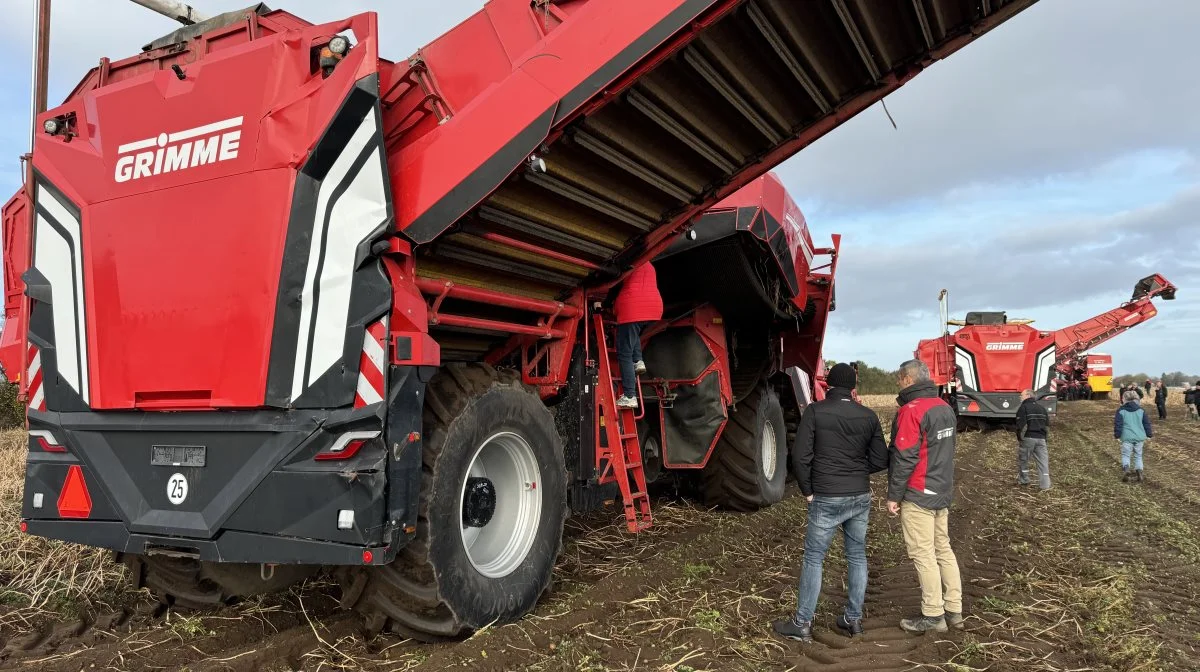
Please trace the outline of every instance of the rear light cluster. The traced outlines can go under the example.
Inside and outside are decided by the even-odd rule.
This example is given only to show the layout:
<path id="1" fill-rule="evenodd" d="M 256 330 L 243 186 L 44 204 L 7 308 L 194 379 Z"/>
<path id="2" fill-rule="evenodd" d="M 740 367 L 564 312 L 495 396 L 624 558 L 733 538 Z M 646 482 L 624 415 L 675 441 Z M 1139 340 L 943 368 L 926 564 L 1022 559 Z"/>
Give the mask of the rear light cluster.
<path id="1" fill-rule="evenodd" d="M 59 515 L 64 518 L 89 518 L 93 504 L 80 465 L 71 465 L 57 503 Z"/>
<path id="2" fill-rule="evenodd" d="M 39 449 L 45 452 L 54 453 L 63 453 L 67 452 L 65 446 L 58 441 L 50 431 L 46 430 L 29 430 L 30 437 L 34 439 Z"/>
<path id="3" fill-rule="evenodd" d="M 381 432 L 377 430 L 371 431 L 361 431 L 349 432 L 341 435 L 330 448 L 317 454 L 313 459 L 320 460 L 345 460 L 352 457 L 370 440 L 379 436 Z"/>

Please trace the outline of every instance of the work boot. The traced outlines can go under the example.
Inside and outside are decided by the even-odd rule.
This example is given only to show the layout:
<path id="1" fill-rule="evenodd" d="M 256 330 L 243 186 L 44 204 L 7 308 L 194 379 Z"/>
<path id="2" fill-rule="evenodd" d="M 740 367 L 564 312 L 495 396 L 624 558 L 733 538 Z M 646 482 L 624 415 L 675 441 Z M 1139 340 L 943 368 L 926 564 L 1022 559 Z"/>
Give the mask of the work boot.
<path id="1" fill-rule="evenodd" d="M 773 629 L 776 634 L 783 638 L 804 643 L 812 643 L 813 639 L 812 634 L 811 622 L 807 622 L 797 621 L 794 616 L 784 620 L 775 621 L 773 624 Z"/>
<path id="2" fill-rule="evenodd" d="M 634 363 L 635 372 L 637 375 L 641 375 L 647 373 L 647 368 L 644 361 L 640 360 Z"/>
<path id="3" fill-rule="evenodd" d="M 864 632 L 861 619 L 850 619 L 844 614 L 839 616 L 835 623 L 836 627 L 840 630 L 848 637 L 862 636 Z"/>
<path id="4" fill-rule="evenodd" d="M 944 617 L 948 626 L 957 629 L 964 629 L 964 615 L 960 612 L 954 612 L 946 611 Z"/>
<path id="5" fill-rule="evenodd" d="M 1131 481 L 1132 475 L 1128 469 L 1124 469 L 1123 472 L 1122 483 L 1127 483 Z"/>
<path id="6" fill-rule="evenodd" d="M 946 632 L 948 629 L 946 620 L 944 616 L 930 617 L 922 615 L 914 618 L 901 619 L 900 626 L 903 630 L 914 633 L 923 633 L 931 631 L 940 632 Z"/>
<path id="7" fill-rule="evenodd" d="M 1140 483 L 1144 482 L 1143 470 L 1139 469 L 1135 471 L 1135 478 L 1136 482 Z"/>
<path id="8" fill-rule="evenodd" d="M 616 401 L 616 406 L 620 408 L 638 409 L 638 398 L 632 396 L 622 395 Z"/>

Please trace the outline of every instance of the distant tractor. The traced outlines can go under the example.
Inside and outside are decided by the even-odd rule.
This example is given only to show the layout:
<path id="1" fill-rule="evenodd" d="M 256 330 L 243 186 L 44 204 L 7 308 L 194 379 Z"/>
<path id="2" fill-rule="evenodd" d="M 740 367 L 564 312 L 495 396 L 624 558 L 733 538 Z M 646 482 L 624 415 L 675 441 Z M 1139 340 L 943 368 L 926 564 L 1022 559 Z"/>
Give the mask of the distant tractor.
<path id="1" fill-rule="evenodd" d="M 1103 353 L 1086 353 L 1077 355 L 1060 366 L 1061 381 L 1060 385 L 1068 385 L 1073 384 L 1082 387 L 1085 382 L 1090 392 L 1090 399 L 1095 400 L 1108 399 L 1113 389 L 1113 362 L 1112 355 Z"/>

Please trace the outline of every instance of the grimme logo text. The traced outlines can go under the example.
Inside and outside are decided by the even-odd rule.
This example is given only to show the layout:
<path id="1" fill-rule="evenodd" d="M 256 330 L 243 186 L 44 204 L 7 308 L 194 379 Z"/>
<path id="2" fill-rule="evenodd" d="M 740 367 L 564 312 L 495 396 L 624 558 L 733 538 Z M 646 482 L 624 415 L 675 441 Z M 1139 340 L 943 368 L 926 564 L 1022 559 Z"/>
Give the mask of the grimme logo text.
<path id="1" fill-rule="evenodd" d="M 1025 343 L 1021 342 L 991 342 L 986 344 L 986 351 L 1023 351 Z"/>
<path id="2" fill-rule="evenodd" d="M 203 126 L 168 134 L 164 132 L 155 137 L 121 145 L 118 149 L 119 158 L 115 166 L 114 180 L 119 183 L 197 167 L 237 158 L 239 150 L 243 117 L 235 117 Z"/>

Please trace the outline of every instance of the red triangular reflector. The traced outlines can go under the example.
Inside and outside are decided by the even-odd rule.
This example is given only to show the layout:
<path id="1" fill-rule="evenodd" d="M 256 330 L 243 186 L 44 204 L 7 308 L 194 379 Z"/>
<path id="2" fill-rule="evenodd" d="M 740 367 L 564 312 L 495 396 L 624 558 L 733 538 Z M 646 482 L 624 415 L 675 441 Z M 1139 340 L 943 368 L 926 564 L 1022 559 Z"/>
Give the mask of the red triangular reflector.
<path id="1" fill-rule="evenodd" d="M 58 507 L 59 515 L 64 518 L 87 518 L 92 508 L 92 500 L 84 479 L 82 470 L 79 465 L 70 465 L 61 493 L 58 500 Z"/>
<path id="2" fill-rule="evenodd" d="M 978 412 L 980 409 L 979 403 L 972 401 L 967 405 L 967 412 Z"/>

